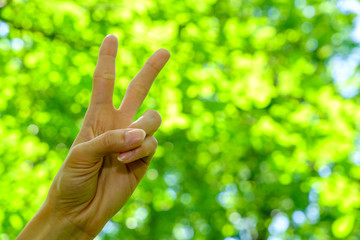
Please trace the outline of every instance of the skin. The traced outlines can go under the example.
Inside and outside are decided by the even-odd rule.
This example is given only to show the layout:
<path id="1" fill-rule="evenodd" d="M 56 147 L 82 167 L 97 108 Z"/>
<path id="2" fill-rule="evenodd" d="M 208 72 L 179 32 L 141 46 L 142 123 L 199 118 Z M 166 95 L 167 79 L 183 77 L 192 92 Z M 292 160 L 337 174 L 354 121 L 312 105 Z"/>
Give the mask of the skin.
<path id="1" fill-rule="evenodd" d="M 157 140 L 152 136 L 161 124 L 161 117 L 155 110 L 148 110 L 137 121 L 133 122 L 134 117 L 147 94 L 155 78 L 171 56 L 167 50 L 160 49 L 151 56 L 140 71 L 130 83 L 120 107 L 116 109 L 112 103 L 115 78 L 115 60 L 118 46 L 118 42 L 115 36 L 109 34 L 104 40 L 100 49 L 98 61 L 93 78 L 93 87 L 90 104 L 85 116 L 82 127 L 70 150 L 68 155 L 61 168 L 52 183 L 46 201 L 18 237 L 18 239 L 93 239 L 102 229 L 106 222 L 120 210 L 128 200 L 146 172 L 157 146 Z"/>

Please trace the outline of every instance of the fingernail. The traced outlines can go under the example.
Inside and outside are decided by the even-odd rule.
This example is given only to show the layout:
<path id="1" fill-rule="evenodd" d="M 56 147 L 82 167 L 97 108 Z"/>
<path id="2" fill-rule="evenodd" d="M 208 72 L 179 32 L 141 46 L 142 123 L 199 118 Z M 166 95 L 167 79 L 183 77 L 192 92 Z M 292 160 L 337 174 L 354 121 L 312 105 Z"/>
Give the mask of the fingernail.
<path id="1" fill-rule="evenodd" d="M 141 129 L 134 129 L 125 133 L 125 141 L 130 145 L 132 145 L 141 141 L 144 140 L 144 139 L 146 135 L 145 131 Z"/>
<path id="2" fill-rule="evenodd" d="M 132 152 L 123 152 L 125 153 L 120 153 L 117 158 L 120 162 L 124 162 L 130 159 L 132 154 Z"/>

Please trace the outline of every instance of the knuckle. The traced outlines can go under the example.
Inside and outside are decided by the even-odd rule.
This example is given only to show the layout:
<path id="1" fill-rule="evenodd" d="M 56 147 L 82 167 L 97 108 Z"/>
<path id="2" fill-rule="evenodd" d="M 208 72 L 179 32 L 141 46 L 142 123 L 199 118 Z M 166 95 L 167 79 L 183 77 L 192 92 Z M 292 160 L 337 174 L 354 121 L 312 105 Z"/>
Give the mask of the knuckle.
<path id="1" fill-rule="evenodd" d="M 91 153 L 89 150 L 89 146 L 86 141 L 83 143 L 77 144 L 77 145 L 71 148 L 68 155 L 69 159 L 73 159 L 68 161 L 71 162 L 75 159 L 77 161 L 81 160 L 88 159 L 89 155 Z"/>
<path id="2" fill-rule="evenodd" d="M 106 127 L 105 129 L 106 123 L 103 118 L 99 117 L 97 117 L 94 121 L 93 133 L 94 132 L 98 133 L 102 133 L 106 132 Z"/>
<path id="3" fill-rule="evenodd" d="M 102 73 L 100 74 L 94 73 L 93 78 L 94 81 L 111 81 L 115 80 L 115 74 L 111 73 L 104 72 L 106 73 Z"/>
<path id="4" fill-rule="evenodd" d="M 122 145 L 126 144 L 127 140 L 126 142 L 125 131 L 121 131 L 121 135 L 120 133 L 118 137 L 118 142 Z"/>
<path id="5" fill-rule="evenodd" d="M 102 139 L 104 147 L 106 148 L 110 148 L 114 147 L 114 133 L 113 131 L 109 131 L 105 133 Z"/>
<path id="6" fill-rule="evenodd" d="M 69 154 L 69 155 L 73 156 L 77 158 L 77 157 L 82 155 L 83 154 L 83 150 L 82 145 L 84 144 L 79 144 L 70 149 Z"/>
<path id="7" fill-rule="evenodd" d="M 147 94 L 147 90 L 146 85 L 141 82 L 137 81 L 138 82 L 132 82 L 129 84 L 128 91 L 130 91 L 134 93 L 134 94 L 138 96 L 142 96 Z"/>
<path id="8" fill-rule="evenodd" d="M 161 70 L 157 65 L 150 61 L 148 61 L 145 63 L 145 67 L 146 66 L 150 69 L 156 74 Z"/>

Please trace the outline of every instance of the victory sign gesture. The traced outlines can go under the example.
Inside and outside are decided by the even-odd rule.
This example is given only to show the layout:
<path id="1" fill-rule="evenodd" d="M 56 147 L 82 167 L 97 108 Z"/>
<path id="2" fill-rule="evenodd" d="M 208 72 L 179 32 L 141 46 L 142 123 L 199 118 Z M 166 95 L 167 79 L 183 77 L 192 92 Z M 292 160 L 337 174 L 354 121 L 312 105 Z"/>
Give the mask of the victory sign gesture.
<path id="1" fill-rule="evenodd" d="M 80 131 L 70 150 L 68 155 L 51 186 L 45 203 L 19 236 L 18 239 L 92 239 L 99 233 L 108 220 L 122 208 L 129 198 L 146 172 L 157 146 L 157 140 L 152 136 L 161 124 L 161 117 L 155 110 L 147 110 L 137 121 L 133 122 L 134 117 L 146 96 L 155 78 L 171 56 L 167 50 L 161 49 L 154 53 L 147 61 L 143 67 L 130 83 L 119 109 L 113 106 L 113 94 L 115 79 L 115 60 L 118 46 L 118 42 L 115 36 L 109 34 L 104 40 L 100 49 L 98 61 L 93 78 L 93 88 L 89 107 L 87 111 Z"/>

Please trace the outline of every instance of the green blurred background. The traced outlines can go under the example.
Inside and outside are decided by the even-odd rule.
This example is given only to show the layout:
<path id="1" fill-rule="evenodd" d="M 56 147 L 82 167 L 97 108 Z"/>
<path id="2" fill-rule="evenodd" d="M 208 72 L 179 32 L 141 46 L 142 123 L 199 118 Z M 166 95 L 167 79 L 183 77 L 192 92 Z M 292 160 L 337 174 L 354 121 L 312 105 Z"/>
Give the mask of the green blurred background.
<path id="1" fill-rule="evenodd" d="M 360 100 L 358 94 L 360 74 L 358 67 L 360 60 L 360 4 L 355 0 L 324 1 L 316 0 L 182 0 L 78 1 L 0 0 L 0 239 L 14 239 L 44 201 L 51 182 L 66 156 L 69 148 L 77 134 L 90 99 L 92 76 L 101 42 L 106 34 L 113 33 L 118 37 L 117 77 L 114 98 L 117 107 L 129 82 L 152 52 L 161 47 L 167 48 L 172 54 L 171 60 L 157 79 L 139 114 L 150 108 L 158 110 L 163 118 L 163 124 L 156 136 L 159 141 L 158 150 L 147 174 L 128 203 L 104 228 L 96 239 L 223 239 L 230 240 L 269 239 L 360 239 L 359 209 L 360 205 L 360 140 L 359 136 Z"/>

